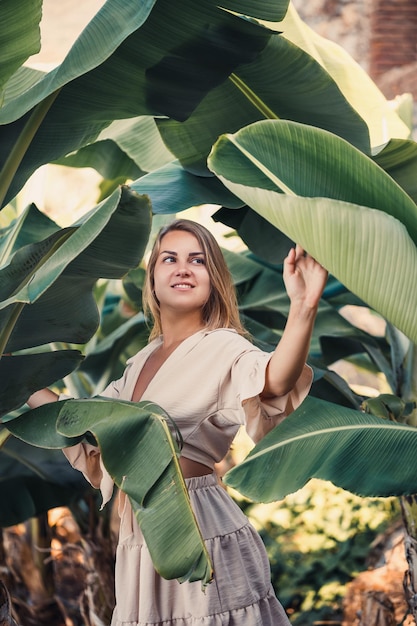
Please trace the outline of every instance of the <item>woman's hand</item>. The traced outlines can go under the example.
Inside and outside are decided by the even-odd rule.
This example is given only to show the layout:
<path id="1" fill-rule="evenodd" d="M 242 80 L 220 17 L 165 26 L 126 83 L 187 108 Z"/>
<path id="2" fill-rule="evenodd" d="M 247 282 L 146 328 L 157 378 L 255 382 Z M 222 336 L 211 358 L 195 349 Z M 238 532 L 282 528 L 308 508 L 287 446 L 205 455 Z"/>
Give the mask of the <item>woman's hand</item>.
<path id="1" fill-rule="evenodd" d="M 314 324 L 319 302 L 327 280 L 328 272 L 313 258 L 304 252 L 303 248 L 299 245 L 291 249 L 284 262 L 284 268 L 283 275 L 286 288 L 291 304 L 285 328 L 281 338 L 268 365 L 263 396 L 284 395 L 293 389 L 302 372 L 308 355 Z"/>
<path id="2" fill-rule="evenodd" d="M 58 395 L 51 390 L 46 388 L 33 393 L 26 402 L 32 410 L 33 409 L 46 404 L 53 402 L 58 401 Z"/>
<path id="3" fill-rule="evenodd" d="M 297 244 L 295 248 L 291 248 L 284 262 L 284 268 L 283 275 L 284 281 L 288 295 L 292 303 L 303 305 L 307 308 L 313 309 L 317 307 L 327 281 L 328 273 L 315 259 L 306 253 L 301 246 Z"/>

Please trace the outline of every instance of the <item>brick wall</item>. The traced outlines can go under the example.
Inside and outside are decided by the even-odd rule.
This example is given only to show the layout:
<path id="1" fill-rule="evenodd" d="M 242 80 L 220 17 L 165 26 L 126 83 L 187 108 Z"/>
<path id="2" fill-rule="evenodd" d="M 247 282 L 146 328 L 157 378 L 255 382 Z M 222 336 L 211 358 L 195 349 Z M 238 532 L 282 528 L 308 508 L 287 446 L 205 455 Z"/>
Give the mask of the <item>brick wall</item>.
<path id="1" fill-rule="evenodd" d="M 370 14 L 369 74 L 375 79 L 393 68 L 408 65 L 417 61 L 417 0 L 372 0 L 372 8 Z"/>

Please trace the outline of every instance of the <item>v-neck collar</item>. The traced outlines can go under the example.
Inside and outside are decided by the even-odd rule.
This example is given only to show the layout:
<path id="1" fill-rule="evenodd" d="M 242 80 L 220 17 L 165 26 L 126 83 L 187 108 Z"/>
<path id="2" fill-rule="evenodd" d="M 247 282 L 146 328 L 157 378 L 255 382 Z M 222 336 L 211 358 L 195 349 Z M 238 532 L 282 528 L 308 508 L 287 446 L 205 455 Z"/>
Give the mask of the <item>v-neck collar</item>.
<path id="1" fill-rule="evenodd" d="M 132 363 L 132 368 L 131 377 L 126 387 L 127 396 L 130 400 L 133 395 L 137 380 L 147 360 L 151 355 L 155 351 L 162 345 L 164 336 L 160 335 L 127 361 L 127 365 Z M 150 388 L 154 382 L 169 363 L 176 357 L 181 356 L 184 350 L 194 346 L 203 336 L 209 332 L 207 329 L 201 329 L 183 340 L 180 344 L 178 344 L 161 365 L 147 385 L 142 394 L 141 399 Z"/>

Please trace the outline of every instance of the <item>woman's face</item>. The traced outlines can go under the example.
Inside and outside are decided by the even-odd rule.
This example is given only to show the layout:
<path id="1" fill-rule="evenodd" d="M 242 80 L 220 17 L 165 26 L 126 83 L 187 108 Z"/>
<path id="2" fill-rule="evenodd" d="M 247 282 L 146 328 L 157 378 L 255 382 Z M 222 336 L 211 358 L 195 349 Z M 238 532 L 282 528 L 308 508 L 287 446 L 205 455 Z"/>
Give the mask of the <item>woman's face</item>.
<path id="1" fill-rule="evenodd" d="M 160 304 L 161 313 L 165 309 L 186 313 L 197 311 L 201 312 L 210 295 L 210 280 L 206 265 L 206 261 L 204 252 L 196 237 L 187 231 L 173 230 L 164 235 L 161 241 L 160 248 L 154 270 L 154 290 Z"/>

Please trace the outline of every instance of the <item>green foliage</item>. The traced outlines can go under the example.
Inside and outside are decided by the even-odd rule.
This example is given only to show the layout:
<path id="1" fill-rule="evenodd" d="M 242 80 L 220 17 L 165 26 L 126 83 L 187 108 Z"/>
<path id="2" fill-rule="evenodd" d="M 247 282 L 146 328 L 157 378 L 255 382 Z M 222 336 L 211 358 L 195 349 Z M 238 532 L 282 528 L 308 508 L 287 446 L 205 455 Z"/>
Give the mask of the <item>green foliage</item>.
<path id="1" fill-rule="evenodd" d="M 178 578 L 181 582 L 201 580 L 204 587 L 210 581 L 212 574 L 210 559 L 189 504 L 188 492 L 179 467 L 179 445 L 171 435 L 168 425 L 169 418 L 160 407 L 149 402 L 136 403 L 124 401 L 114 403 L 111 399 L 98 397 L 90 400 L 67 400 L 52 403 L 29 412 L 10 422 L 8 426 L 13 435 L 27 443 L 40 448 L 59 449 L 71 447 L 84 440 L 99 446 L 103 462 L 116 486 L 126 493 L 139 523 L 157 571 L 167 579 Z"/>
<path id="2" fill-rule="evenodd" d="M 60 388 L 72 384 L 78 393 L 101 388 L 119 373 L 123 357 L 145 341 L 146 325 L 141 311 L 126 321 L 118 312 L 99 323 L 97 302 L 105 298 L 93 287 L 98 277 L 115 277 L 95 265 L 95 245 L 99 240 L 103 263 L 112 269 L 121 255 L 118 277 L 139 264 L 149 236 L 150 205 L 154 214 L 172 214 L 208 202 L 222 206 L 215 218 L 233 225 L 251 250 L 273 267 L 245 255 L 228 256 L 238 289 L 242 314 L 259 345 L 270 350 L 280 337 L 288 310 L 279 265 L 292 241 L 297 239 L 335 275 L 329 280 L 329 294 L 321 304 L 309 357 L 316 374 L 312 394 L 334 403 L 333 409 L 343 419 L 345 406 L 358 410 L 363 399 L 327 367 L 341 358 L 357 359 L 384 374 L 393 394 L 406 402 L 416 400 L 415 347 L 394 329 L 381 338 L 358 330 L 339 315 L 340 303 L 372 306 L 415 341 L 416 232 L 415 183 L 416 146 L 405 126 L 363 71 L 335 45 L 313 35 L 300 21 L 288 1 L 227 0 L 220 6 L 213 0 L 151 0 L 139 3 L 107 0 L 57 68 L 46 74 L 19 66 L 39 46 L 40 1 L 23 0 L 12 7 L 0 25 L 0 38 L 14 34 L 0 71 L 4 105 L 0 112 L 0 200 L 7 216 L 19 190 L 41 165 L 55 161 L 74 166 L 94 166 L 105 178 L 101 186 L 103 198 L 129 177 L 136 177 L 127 196 L 143 195 L 131 199 L 141 217 L 121 227 L 118 219 L 106 229 L 104 213 L 121 215 L 127 207 L 116 191 L 95 215 L 104 219 L 93 228 L 94 211 L 83 222 L 62 233 L 37 214 L 34 207 L 8 226 L 4 220 L 0 247 L 2 280 L 0 345 L 3 351 L 44 351 L 72 350 L 75 343 L 84 344 L 87 355 L 77 375 L 58 382 Z M 29 393 L 73 368 L 79 358 L 58 372 L 43 359 L 35 380 L 20 372 L 30 382 L 17 397 L 4 358 L 0 363 L 0 381 L 4 414 L 25 402 Z M 245 136 L 251 141 L 245 147 L 250 167 L 232 149 L 219 167 L 219 146 L 228 137 Z M 284 555 L 293 566 L 292 579 L 300 568 L 296 555 L 303 551 L 293 536 Z M 322 571 L 332 571 L 332 545 L 326 542 L 318 547 Z M 71 316 L 64 297 L 77 292 L 82 279 L 88 303 L 88 317 L 84 300 L 69 297 L 78 317 Z M 362 468 L 360 454 L 351 454 L 352 476 Z M 360 424 L 376 424 L 369 413 L 359 414 Z M 323 589 L 330 593 L 334 581 L 323 575 Z M 408 473 L 394 479 L 403 491 Z M 359 439 L 365 440 L 369 429 L 356 427 Z M 128 288 L 132 302 L 137 302 L 138 290 Z M 415 425 L 417 417 L 411 410 L 406 423 Z M 125 259 L 128 238 L 133 252 Z M 321 446 L 316 465 L 326 456 Z M 311 455 L 299 455 L 297 461 L 311 460 Z M 14 360 L 13 379 L 20 364 Z M 338 541 L 346 547 L 351 537 Z M 306 598 L 315 607 L 315 595 Z M 224 135 L 213 152 L 213 143 Z M 298 512 L 292 522 L 300 525 Z M 270 553 L 274 565 L 281 562 Z M 404 462 L 400 445 L 397 455 Z"/>
<path id="3" fill-rule="evenodd" d="M 223 481 L 254 501 L 267 502 L 276 501 L 299 489 L 312 477 L 330 480 L 339 486 L 361 496 L 376 497 L 417 494 L 417 477 L 414 463 L 417 440 L 417 431 L 415 427 L 381 418 L 374 415 L 343 407 L 309 396 L 290 415 L 262 438 L 250 452 L 244 460 L 225 474 Z M 297 471 L 292 470 L 296 461 Z"/>
<path id="4" fill-rule="evenodd" d="M 313 479 L 303 489 L 286 497 L 284 501 L 267 505 L 250 503 L 242 500 L 238 501 L 261 535 L 266 547 L 271 564 L 272 581 L 277 594 L 287 611 L 294 626 L 310 626 L 315 620 L 341 616 L 342 600 L 346 590 L 346 584 L 365 568 L 371 542 L 399 516 L 399 504 L 395 498 L 378 499 L 361 498 L 343 490 L 328 482 Z"/>
<path id="5" fill-rule="evenodd" d="M 344 140 L 321 129 L 283 120 L 269 120 L 252 124 L 234 134 L 223 135 L 215 144 L 208 161 L 209 166 L 227 187 L 261 216 L 294 241 L 299 243 L 340 281 L 403 332 L 413 341 L 417 342 L 417 331 L 415 320 L 417 297 L 414 287 L 417 277 L 417 207 L 413 200 L 375 163 Z"/>
<path id="6" fill-rule="evenodd" d="M 117 279 L 139 264 L 148 240 L 151 223 L 151 211 L 148 197 L 139 195 L 124 186 L 116 191 L 71 228 L 62 229 L 31 206 L 5 230 L 0 245 L 0 254 L 3 264 L 0 268 L 0 354 L 39 347 L 38 355 L 20 355 L 0 358 L 1 403 L 0 417 L 22 405 L 33 392 L 54 382 L 74 369 L 81 361 L 72 351 L 64 363 L 60 352 L 50 350 L 49 358 L 43 355 L 45 345 L 57 342 L 85 343 L 94 335 L 99 324 L 99 312 L 94 294 L 94 286 L 99 278 Z M 7 357 L 15 365 L 13 371 L 7 366 Z M 39 357 L 39 368 L 35 366 Z M 119 242 L 120 237 L 123 241 L 123 247 Z M 58 358 L 61 364 L 57 370 Z"/>

